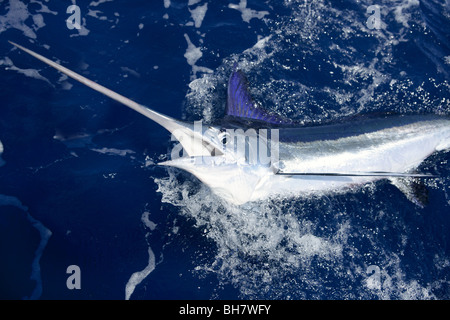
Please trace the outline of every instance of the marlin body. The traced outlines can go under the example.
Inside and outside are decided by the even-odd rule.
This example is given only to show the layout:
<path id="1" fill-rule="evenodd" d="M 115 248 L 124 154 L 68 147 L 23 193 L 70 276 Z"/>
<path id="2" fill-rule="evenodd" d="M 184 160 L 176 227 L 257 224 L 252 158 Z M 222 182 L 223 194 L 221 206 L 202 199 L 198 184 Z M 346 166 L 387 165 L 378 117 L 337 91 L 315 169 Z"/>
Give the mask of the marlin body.
<path id="1" fill-rule="evenodd" d="M 450 149 L 450 118 L 433 115 L 386 115 L 375 118 L 367 117 L 318 126 L 299 126 L 292 121 L 266 111 L 252 100 L 245 75 L 235 68 L 230 77 L 228 85 L 227 116 L 221 124 L 204 126 L 172 119 L 124 97 L 28 49 L 13 43 L 17 47 L 71 77 L 148 117 L 168 130 L 179 143 L 179 149 L 183 149 L 183 157 L 172 151 L 172 159 L 159 165 L 176 167 L 188 171 L 209 187 L 217 195 L 228 202 L 237 205 L 270 198 L 287 198 L 347 191 L 351 188 L 381 179 L 388 179 L 411 200 L 422 207 L 427 199 L 421 195 L 420 179 L 433 177 L 415 172 L 419 165 L 434 152 Z M 261 161 L 269 157 L 270 161 Z"/>
<path id="2" fill-rule="evenodd" d="M 424 205 L 426 201 L 419 192 L 423 191 L 418 184 L 420 178 L 433 178 L 429 175 L 416 173 L 417 166 L 432 153 L 450 148 L 450 119 L 434 116 L 396 116 L 388 115 L 382 118 L 357 120 L 334 124 L 310 127 L 288 128 L 279 128 L 278 161 L 274 161 L 271 165 L 252 164 L 248 162 L 248 153 L 236 159 L 234 153 L 230 158 L 227 153 L 219 158 L 214 157 L 200 162 L 194 157 L 184 157 L 163 163 L 189 171 L 207 185 L 217 194 L 229 202 L 237 204 L 269 198 L 280 198 L 308 196 L 333 192 L 344 192 L 351 188 L 381 179 L 388 179 L 405 193 L 408 198 L 420 206 Z"/>

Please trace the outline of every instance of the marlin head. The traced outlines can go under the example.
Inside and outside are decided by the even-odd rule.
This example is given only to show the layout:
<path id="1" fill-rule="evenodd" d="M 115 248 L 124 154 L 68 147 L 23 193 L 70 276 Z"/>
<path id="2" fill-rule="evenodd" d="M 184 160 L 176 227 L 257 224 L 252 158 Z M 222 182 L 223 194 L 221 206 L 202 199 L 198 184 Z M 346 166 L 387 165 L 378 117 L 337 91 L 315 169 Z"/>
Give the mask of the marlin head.
<path id="1" fill-rule="evenodd" d="M 215 194 L 230 203 L 238 205 L 243 204 L 255 198 L 260 189 L 267 186 L 264 182 L 268 181 L 276 172 L 273 165 L 278 160 L 278 133 L 276 129 L 270 131 L 270 136 L 267 129 L 256 130 L 251 128 L 245 130 L 241 128 L 235 129 L 226 129 L 222 127 L 209 126 L 204 130 L 199 130 L 200 122 L 195 122 L 196 132 L 201 131 L 208 141 L 220 146 L 221 154 L 208 156 L 179 156 L 180 146 L 175 146 L 171 155 L 171 160 L 158 164 L 160 165 L 176 167 L 191 173 L 210 188 Z"/>

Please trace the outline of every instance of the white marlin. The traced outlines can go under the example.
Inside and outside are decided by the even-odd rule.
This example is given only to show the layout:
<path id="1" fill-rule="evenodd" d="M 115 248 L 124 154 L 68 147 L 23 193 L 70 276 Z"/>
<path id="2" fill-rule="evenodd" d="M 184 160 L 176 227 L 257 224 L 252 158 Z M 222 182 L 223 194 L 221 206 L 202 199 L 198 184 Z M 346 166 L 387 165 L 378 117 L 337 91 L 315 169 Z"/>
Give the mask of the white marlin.
<path id="1" fill-rule="evenodd" d="M 178 167 L 189 172 L 211 188 L 213 192 L 230 203 L 240 205 L 250 201 L 272 198 L 305 196 L 330 192 L 344 192 L 355 186 L 382 179 L 388 179 L 412 201 L 421 207 L 427 200 L 419 180 L 433 176 L 425 174 L 415 172 L 423 160 L 435 152 L 450 149 L 450 117 L 431 115 L 386 115 L 378 117 L 361 117 L 319 126 L 301 126 L 276 114 L 271 114 L 258 106 L 251 98 L 246 77 L 240 70 L 233 69 L 228 85 L 227 116 L 221 124 L 203 127 L 177 120 L 154 111 L 92 81 L 30 50 L 11 42 L 15 46 L 72 78 L 139 112 L 167 129 L 179 142 L 187 156 L 174 158 L 159 165 Z M 258 161 L 249 161 L 250 156 L 256 150 L 270 153 L 272 161 L 265 163 Z M 245 148 L 239 147 L 239 141 L 244 141 Z M 271 129 L 270 137 L 265 129 Z M 262 145 L 270 145 L 269 151 Z M 256 145 L 250 141 L 257 141 Z"/>

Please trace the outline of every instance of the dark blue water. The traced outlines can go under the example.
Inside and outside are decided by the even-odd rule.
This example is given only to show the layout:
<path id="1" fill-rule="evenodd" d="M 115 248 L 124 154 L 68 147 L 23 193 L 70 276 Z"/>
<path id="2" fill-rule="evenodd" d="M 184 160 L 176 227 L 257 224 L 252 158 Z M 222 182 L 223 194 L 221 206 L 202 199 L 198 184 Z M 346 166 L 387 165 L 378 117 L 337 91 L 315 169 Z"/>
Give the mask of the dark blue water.
<path id="1" fill-rule="evenodd" d="M 13 50 L 7 39 L 24 45 L 132 99 L 178 119 L 215 121 L 224 113 L 227 78 L 235 62 L 248 74 L 254 98 L 267 108 L 298 121 L 319 123 L 361 113 L 423 113 L 450 114 L 450 9 L 447 2 L 435 0 L 413 1 L 378 1 L 378 29 L 368 20 L 374 11 L 367 11 L 372 1 L 174 1 L 78 1 L 82 28 L 70 30 L 66 25 L 68 1 L 40 1 L 0 0 L 0 298 L 5 299 L 254 299 L 450 299 L 450 186 L 449 153 L 434 154 L 422 164 L 419 170 L 439 175 L 439 179 L 426 181 L 429 203 L 425 208 L 417 207 L 388 181 L 380 181 L 342 195 L 329 195 L 312 198 L 284 199 L 248 204 L 237 208 L 222 202 L 190 174 L 154 166 L 168 157 L 171 145 L 169 134 L 150 120 L 67 78 L 24 53 Z M 67 289 L 69 265 L 79 265 L 81 289 Z"/>

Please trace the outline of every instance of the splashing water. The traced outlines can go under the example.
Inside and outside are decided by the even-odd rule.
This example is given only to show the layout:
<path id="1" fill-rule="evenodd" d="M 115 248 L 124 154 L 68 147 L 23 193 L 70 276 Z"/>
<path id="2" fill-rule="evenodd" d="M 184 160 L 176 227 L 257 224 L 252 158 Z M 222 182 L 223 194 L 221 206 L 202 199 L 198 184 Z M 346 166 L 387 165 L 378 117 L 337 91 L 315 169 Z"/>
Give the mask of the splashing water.
<path id="1" fill-rule="evenodd" d="M 164 202 L 178 207 L 182 215 L 194 220 L 195 224 L 214 245 L 211 261 L 195 265 L 193 269 L 200 275 L 214 272 L 223 283 L 232 283 L 244 298 L 314 299 L 318 298 L 353 299 L 431 299 L 446 296 L 448 261 L 445 251 L 435 252 L 435 280 L 421 274 L 420 267 L 407 267 L 408 261 L 418 262 L 424 251 L 407 252 L 417 245 L 425 251 L 426 245 L 413 239 L 414 231 L 411 222 L 423 219 L 412 205 L 396 204 L 397 191 L 386 182 L 374 183 L 345 195 L 325 196 L 308 199 L 284 199 L 256 202 L 237 207 L 225 203 L 214 195 L 204 186 L 183 178 L 178 171 L 168 170 L 169 177 L 154 179 Z M 421 112 L 448 113 L 449 99 L 449 85 L 440 72 L 428 82 L 414 82 L 419 75 L 413 63 L 401 65 L 401 73 L 394 58 L 400 47 L 409 43 L 410 34 L 420 33 L 426 28 L 416 12 L 420 3 L 408 1 L 383 2 L 380 6 L 382 23 L 380 30 L 370 30 L 366 24 L 365 8 L 371 4 L 361 4 L 360 10 L 332 7 L 323 1 L 285 1 L 284 8 L 289 12 L 272 20 L 266 19 L 271 35 L 262 38 L 251 48 L 224 60 L 224 64 L 213 73 L 192 81 L 186 97 L 185 112 L 189 117 L 200 116 L 212 122 L 222 116 L 217 110 L 226 96 L 222 88 L 233 65 L 236 61 L 253 82 L 252 94 L 268 108 L 305 123 L 318 122 L 358 113 L 377 112 Z M 443 178 L 434 189 L 446 192 L 448 182 Z M 443 219 L 439 212 L 434 212 L 435 217 Z"/>

